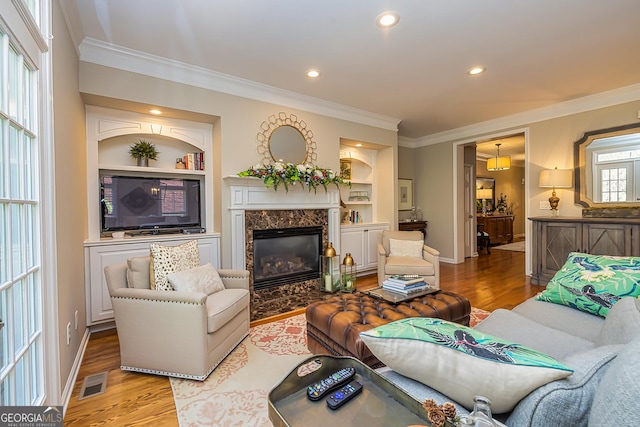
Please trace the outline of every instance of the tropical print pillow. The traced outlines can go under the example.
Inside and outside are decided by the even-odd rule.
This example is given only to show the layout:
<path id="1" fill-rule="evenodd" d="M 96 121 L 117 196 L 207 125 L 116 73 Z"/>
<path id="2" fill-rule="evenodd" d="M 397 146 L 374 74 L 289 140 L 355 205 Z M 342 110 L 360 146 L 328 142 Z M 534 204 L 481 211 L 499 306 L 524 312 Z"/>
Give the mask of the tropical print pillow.
<path id="1" fill-rule="evenodd" d="M 434 318 L 406 318 L 361 333 L 360 337 L 376 357 L 394 371 L 420 382 L 448 396 L 469 409 L 473 406 L 473 397 L 480 394 L 491 399 L 493 412 L 500 413 L 509 411 L 523 398 L 533 390 L 551 381 L 569 376 L 573 371 L 546 354 L 516 343 L 506 341 L 456 323 Z"/>
<path id="2" fill-rule="evenodd" d="M 548 284 L 546 290 L 536 296 L 537 300 L 564 305 L 596 315 L 606 317 L 611 307 L 624 296 L 636 297 L 640 295 L 640 258 L 634 257 L 623 257 L 585 254 L 576 252 L 572 252 L 563 266 L 554 276 Z"/>

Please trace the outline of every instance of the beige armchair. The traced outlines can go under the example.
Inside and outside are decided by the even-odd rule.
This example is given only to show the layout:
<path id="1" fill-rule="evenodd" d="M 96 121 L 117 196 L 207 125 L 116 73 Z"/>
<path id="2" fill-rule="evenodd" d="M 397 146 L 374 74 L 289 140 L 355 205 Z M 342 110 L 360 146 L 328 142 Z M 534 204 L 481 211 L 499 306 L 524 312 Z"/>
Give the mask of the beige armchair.
<path id="1" fill-rule="evenodd" d="M 149 257 L 136 257 L 129 260 L 129 266 L 133 261 L 138 266 L 132 267 L 137 273 L 132 272 L 127 263 L 107 266 L 105 274 L 113 308 L 120 345 L 121 369 L 156 374 L 200 380 L 205 380 L 218 364 L 248 335 L 250 320 L 249 272 L 244 270 L 217 270 L 226 288 L 209 296 L 203 293 L 151 290 L 149 284 L 149 274 L 144 275 L 139 273 L 141 269 L 148 272 L 150 261 Z M 129 281 L 134 282 L 131 275 L 135 275 L 135 287 L 129 287 Z"/>
<path id="2" fill-rule="evenodd" d="M 392 231 L 386 230 L 381 234 L 378 246 L 378 280 L 380 284 L 387 278 L 395 274 L 413 274 L 424 276 L 426 280 L 432 287 L 439 288 L 439 252 L 436 250 L 424 244 L 424 237 L 420 231 Z M 421 257 L 413 256 L 398 256 L 391 253 L 390 238 L 397 241 L 422 242 L 422 249 L 417 251 L 421 253 Z M 419 246 L 418 242 L 414 244 L 408 243 L 412 246 Z"/>

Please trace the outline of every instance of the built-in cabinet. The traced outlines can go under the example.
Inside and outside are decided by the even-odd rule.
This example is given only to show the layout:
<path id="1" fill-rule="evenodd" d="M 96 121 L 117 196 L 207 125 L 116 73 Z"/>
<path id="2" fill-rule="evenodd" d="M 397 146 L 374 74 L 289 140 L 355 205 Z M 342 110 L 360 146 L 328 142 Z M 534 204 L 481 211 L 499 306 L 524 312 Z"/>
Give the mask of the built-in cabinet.
<path id="1" fill-rule="evenodd" d="M 113 320 L 113 311 L 103 269 L 108 265 L 124 263 L 129 258 L 139 256 L 149 256 L 149 243 L 157 243 L 167 246 L 176 246 L 197 239 L 201 264 L 211 263 L 214 267 L 219 268 L 220 264 L 220 234 L 210 235 L 194 234 L 196 235 L 187 235 L 148 236 L 128 239 L 112 240 L 107 240 L 85 244 L 85 270 L 87 289 L 87 321 L 89 326 Z"/>
<path id="2" fill-rule="evenodd" d="M 357 273 L 373 270 L 377 268 L 377 243 L 383 231 L 389 229 L 389 223 L 380 223 L 372 224 L 363 224 L 344 226 L 341 227 L 341 242 L 340 251 L 341 261 L 347 253 L 351 253 L 354 260 L 357 264 Z"/>
<path id="3" fill-rule="evenodd" d="M 501 244 L 513 242 L 513 215 L 477 215 L 477 223 L 481 231 L 488 232 L 491 244 Z"/>
<path id="4" fill-rule="evenodd" d="M 88 238 L 85 242 L 85 282 L 87 313 L 87 322 L 89 326 L 113 320 L 113 314 L 104 276 L 104 267 L 111 264 L 125 262 L 129 257 L 149 255 L 149 244 L 155 242 L 171 246 L 198 239 L 202 264 L 209 262 L 216 267 L 220 267 L 220 234 L 213 232 L 213 189 L 212 148 L 213 128 L 212 124 L 165 118 L 124 111 L 92 106 L 87 106 L 87 190 Z M 201 180 L 201 209 L 202 227 L 206 229 L 206 233 L 189 235 L 175 234 L 142 236 L 133 238 L 115 239 L 101 235 L 100 212 L 100 173 L 164 178 L 183 177 L 187 176 Z M 145 139 L 155 144 L 159 152 L 158 158 L 148 167 L 138 167 L 128 153 L 129 147 L 139 139 Z M 204 153 L 204 170 L 176 169 L 176 159 L 181 158 L 187 153 Z"/>
<path id="5" fill-rule="evenodd" d="M 640 224 L 637 219 L 613 218 L 552 217 L 534 217 L 529 219 L 533 222 L 532 255 L 532 272 L 531 283 L 542 285 L 547 283 L 564 264 L 570 252 L 579 252 L 597 255 L 630 256 L 640 256 Z"/>

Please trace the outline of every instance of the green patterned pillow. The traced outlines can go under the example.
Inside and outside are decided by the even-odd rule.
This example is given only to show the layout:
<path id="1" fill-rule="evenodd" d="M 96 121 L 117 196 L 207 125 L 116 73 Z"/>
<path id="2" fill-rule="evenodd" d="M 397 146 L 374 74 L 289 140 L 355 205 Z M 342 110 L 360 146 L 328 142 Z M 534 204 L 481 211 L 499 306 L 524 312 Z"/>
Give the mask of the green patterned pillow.
<path id="1" fill-rule="evenodd" d="M 469 409 L 473 408 L 473 398 L 477 395 L 487 396 L 491 401 L 493 413 L 503 413 L 509 411 L 523 398 L 535 389 L 554 380 L 569 376 L 573 371 L 549 356 L 527 347 L 501 339 L 449 321 L 431 318 L 406 318 L 361 333 L 360 337 L 376 357 L 394 371 L 420 382 L 446 395 Z"/>
<path id="2" fill-rule="evenodd" d="M 640 258 L 634 257 L 623 257 L 596 255 L 572 252 L 563 266 L 554 276 L 548 284 L 546 290 L 536 296 L 536 300 L 549 302 L 564 305 L 593 314 L 606 317 L 610 309 L 621 297 L 628 296 L 636 297 L 640 295 Z"/>

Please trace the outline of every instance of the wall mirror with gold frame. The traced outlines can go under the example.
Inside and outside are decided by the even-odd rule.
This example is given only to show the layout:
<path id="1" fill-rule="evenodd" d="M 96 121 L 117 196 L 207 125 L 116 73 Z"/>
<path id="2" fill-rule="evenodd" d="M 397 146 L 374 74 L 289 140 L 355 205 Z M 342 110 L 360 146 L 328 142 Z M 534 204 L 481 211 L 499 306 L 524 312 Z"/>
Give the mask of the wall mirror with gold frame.
<path id="1" fill-rule="evenodd" d="M 262 157 L 262 163 L 265 165 L 276 163 L 309 164 L 314 166 L 317 158 L 316 150 L 317 145 L 313 138 L 313 132 L 309 129 L 304 121 L 300 120 L 293 114 L 288 115 L 281 111 L 278 115 L 273 115 L 261 124 L 261 131 L 257 134 L 258 152 Z"/>
<path id="2" fill-rule="evenodd" d="M 574 143 L 574 168 L 575 190 L 575 203 L 585 207 L 608 207 L 621 206 L 636 207 L 640 206 L 640 123 L 586 132 L 583 137 Z"/>

